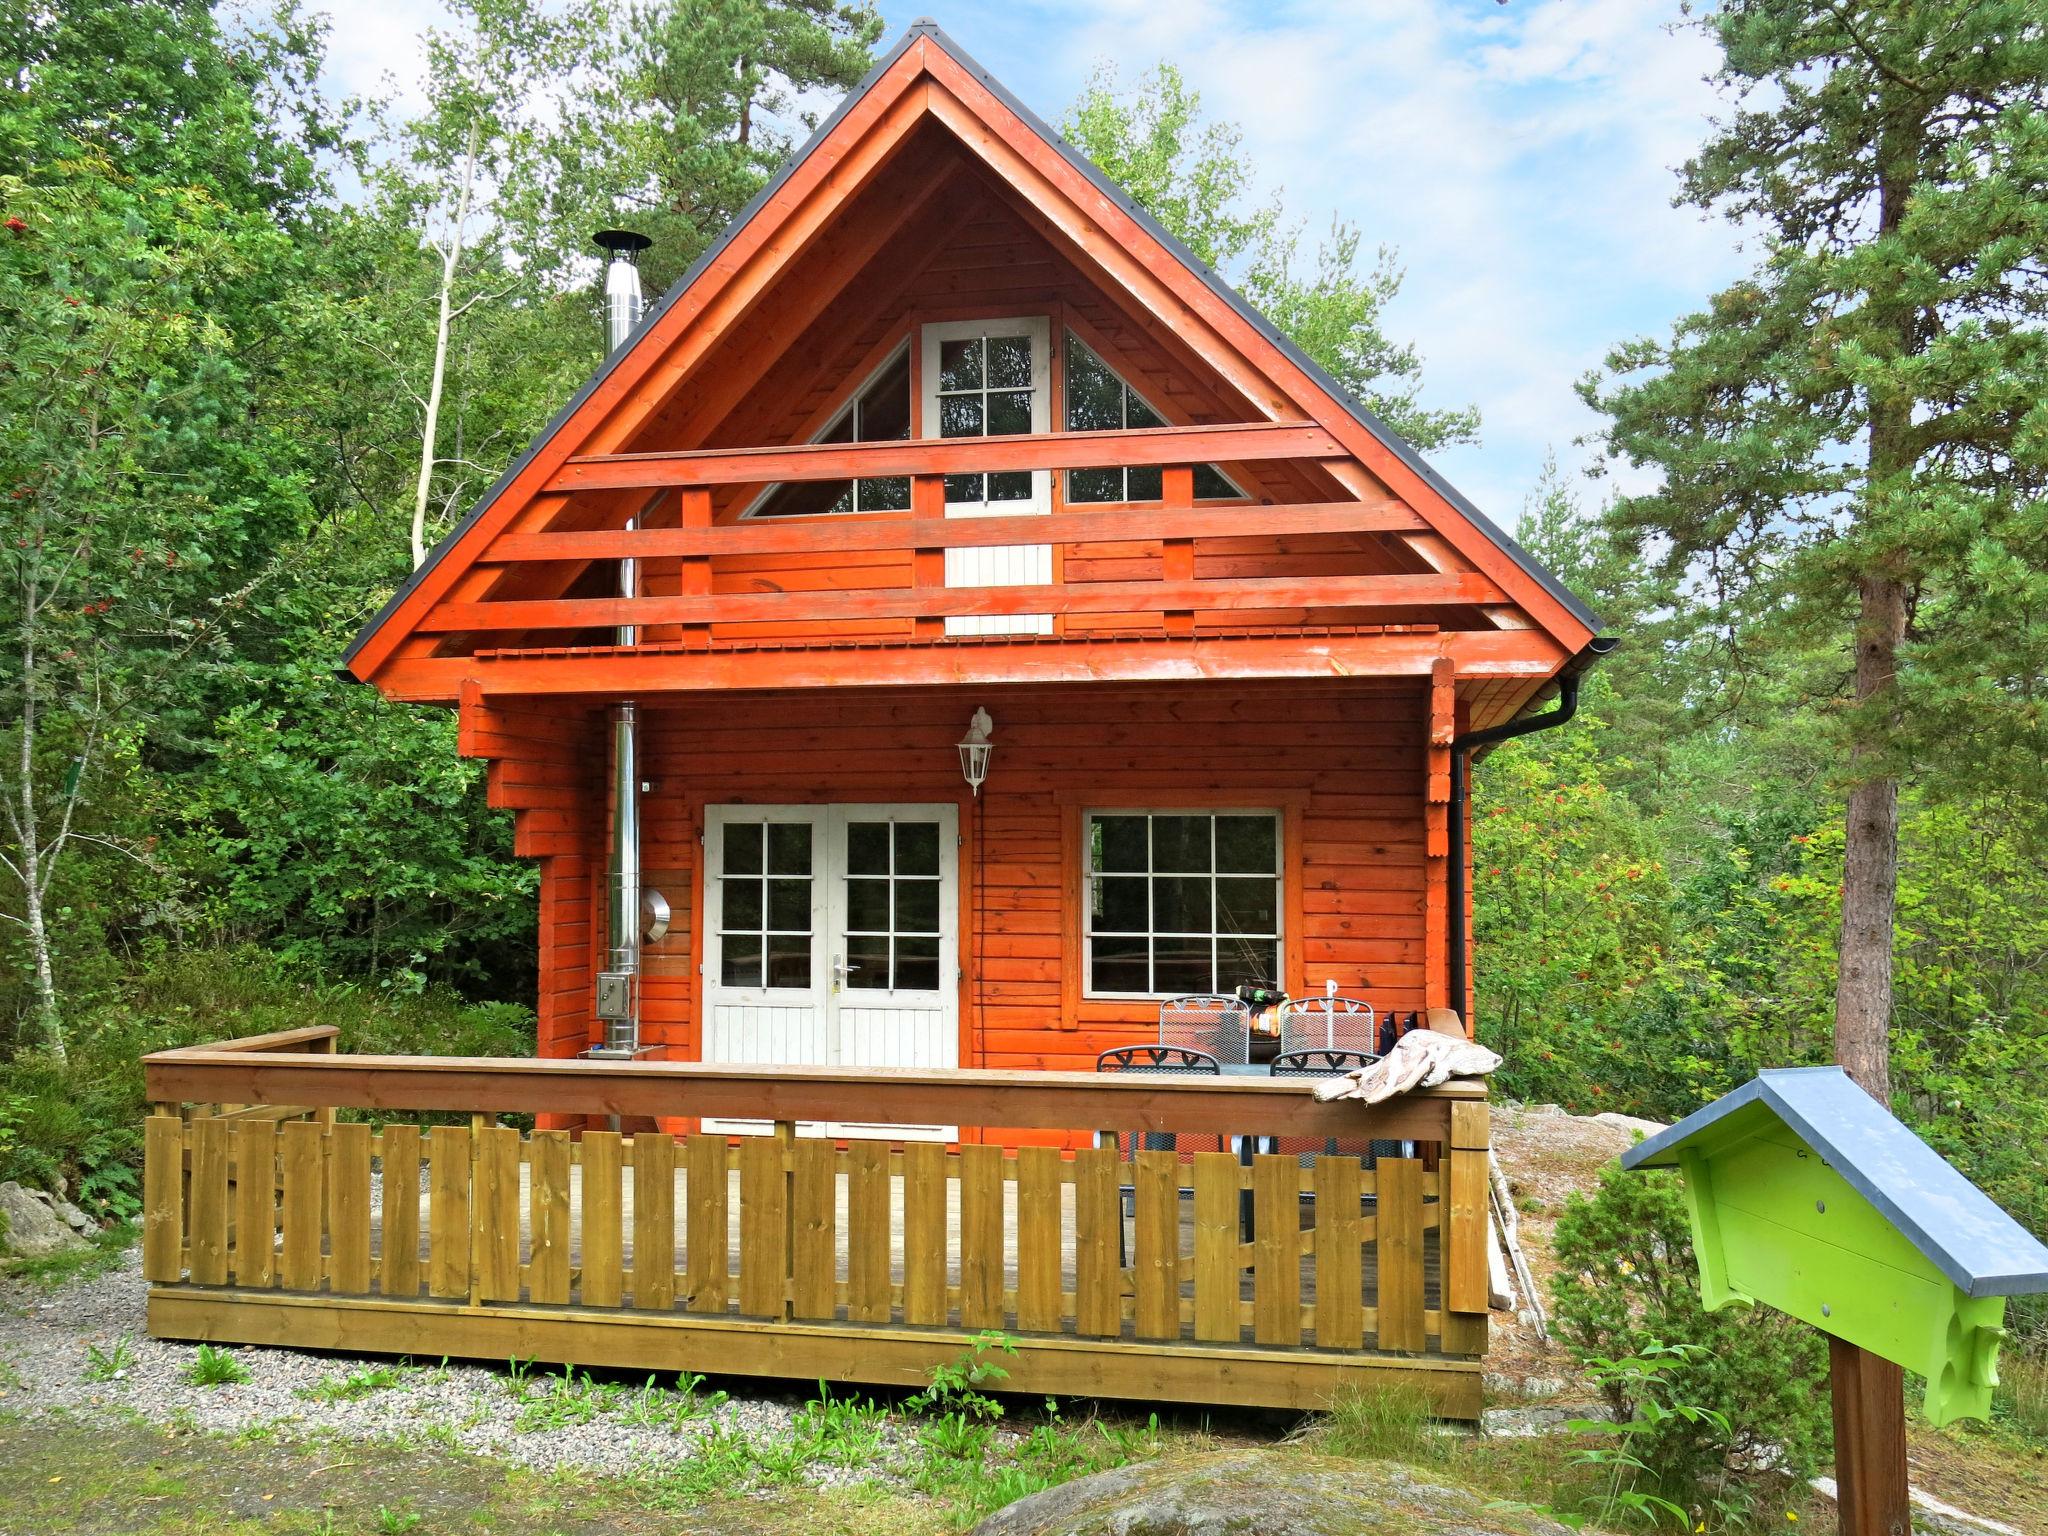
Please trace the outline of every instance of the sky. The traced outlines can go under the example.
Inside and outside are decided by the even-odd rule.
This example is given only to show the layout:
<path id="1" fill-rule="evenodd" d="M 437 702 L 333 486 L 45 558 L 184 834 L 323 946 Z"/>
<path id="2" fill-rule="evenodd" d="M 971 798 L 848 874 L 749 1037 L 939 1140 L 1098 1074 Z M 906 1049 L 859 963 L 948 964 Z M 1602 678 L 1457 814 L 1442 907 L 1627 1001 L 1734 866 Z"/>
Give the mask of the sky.
<path id="1" fill-rule="evenodd" d="M 888 40 L 926 13 L 1045 119 L 1056 122 L 1097 67 L 1110 62 L 1130 82 L 1163 58 L 1179 65 L 1210 115 L 1237 123 L 1264 185 L 1282 188 L 1286 209 L 1313 233 L 1340 217 L 1397 253 L 1407 281 L 1386 318 L 1389 333 L 1420 348 L 1427 404 L 1479 406 L 1482 440 L 1432 455 L 1437 468 L 1495 520 L 1512 528 L 1548 453 L 1573 473 L 1590 459 L 1579 440 L 1598 424 L 1573 387 L 1618 341 L 1659 333 L 1740 272 L 1743 261 L 1732 225 L 1671 204 L 1679 167 L 1725 105 L 1706 79 L 1715 51 L 1697 32 L 1676 29 L 1677 0 L 926 0 L 924 5 L 884 2 Z M 331 35 L 330 87 L 368 93 L 388 75 L 403 91 L 418 79 L 421 28 L 441 18 L 437 0 L 348 0 Z"/>

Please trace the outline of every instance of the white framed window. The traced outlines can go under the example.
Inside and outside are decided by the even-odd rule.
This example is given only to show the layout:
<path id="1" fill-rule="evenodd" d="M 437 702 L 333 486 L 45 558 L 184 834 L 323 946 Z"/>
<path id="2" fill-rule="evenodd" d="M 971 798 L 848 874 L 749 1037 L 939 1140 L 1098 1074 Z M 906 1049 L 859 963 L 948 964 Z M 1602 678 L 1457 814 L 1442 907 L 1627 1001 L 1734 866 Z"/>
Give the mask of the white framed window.
<path id="1" fill-rule="evenodd" d="M 1068 431 L 1109 431 L 1154 428 L 1169 425 L 1161 414 L 1070 330 L 1065 333 L 1064 429 Z M 1066 500 L 1072 504 L 1159 501 L 1163 495 L 1163 470 L 1156 466 L 1070 470 L 1066 478 Z M 1197 500 L 1246 499 L 1243 491 L 1214 465 L 1195 466 L 1192 491 Z"/>
<path id="2" fill-rule="evenodd" d="M 947 439 L 1042 433 L 1050 430 L 1049 321 L 1043 316 L 928 323 L 922 332 L 923 435 Z M 1049 473 L 1043 470 L 949 475 L 944 478 L 948 516 L 966 513 L 1019 514 L 1050 510 Z"/>
<path id="3" fill-rule="evenodd" d="M 1274 810 L 1133 810 L 1090 810 L 1083 819 L 1085 991 L 1091 996 L 1136 998 L 1233 991 L 1241 981 L 1277 982 L 1282 956 L 1282 817 Z"/>
<path id="4" fill-rule="evenodd" d="M 909 343 L 907 339 L 850 394 L 827 423 L 810 440 L 815 443 L 850 443 L 901 440 L 910 437 Z M 909 511 L 911 479 L 903 475 L 849 480 L 779 483 L 768 486 L 741 515 L 750 518 L 823 515 L 856 512 Z"/>

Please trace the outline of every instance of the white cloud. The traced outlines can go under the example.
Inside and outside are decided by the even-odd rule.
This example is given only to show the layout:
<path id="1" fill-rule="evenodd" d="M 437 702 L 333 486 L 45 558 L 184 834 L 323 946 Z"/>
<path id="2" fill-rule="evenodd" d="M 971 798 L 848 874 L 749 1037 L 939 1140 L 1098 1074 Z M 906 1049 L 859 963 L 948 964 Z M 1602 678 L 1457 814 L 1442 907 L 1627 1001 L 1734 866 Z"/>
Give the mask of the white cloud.
<path id="1" fill-rule="evenodd" d="M 1677 7 L 1636 0 L 1282 0 L 960 0 L 937 19 L 1043 115 L 1055 121 L 1097 64 L 1112 59 L 1129 79 L 1164 57 L 1180 65 L 1214 114 L 1237 122 L 1267 185 L 1284 185 L 1290 210 L 1317 232 L 1338 215 L 1399 252 L 1408 278 L 1389 323 L 1427 359 L 1425 399 L 1480 405 L 1484 445 L 1439 454 L 1440 468 L 1498 520 L 1511 523 L 1549 448 L 1569 467 L 1583 460 L 1572 441 L 1597 425 L 1572 388 L 1617 340 L 1662 328 L 1737 270 L 1734 230 L 1691 209 L 1673 209 L 1674 170 L 1697 146 L 1718 101 L 1705 81 L 1715 50 L 1697 31 L 1673 29 Z M 355 0 L 334 28 L 331 78 L 337 90 L 372 91 L 386 74 L 416 92 L 422 29 L 446 18 L 441 0 Z M 892 36 L 927 6 L 885 5 Z"/>

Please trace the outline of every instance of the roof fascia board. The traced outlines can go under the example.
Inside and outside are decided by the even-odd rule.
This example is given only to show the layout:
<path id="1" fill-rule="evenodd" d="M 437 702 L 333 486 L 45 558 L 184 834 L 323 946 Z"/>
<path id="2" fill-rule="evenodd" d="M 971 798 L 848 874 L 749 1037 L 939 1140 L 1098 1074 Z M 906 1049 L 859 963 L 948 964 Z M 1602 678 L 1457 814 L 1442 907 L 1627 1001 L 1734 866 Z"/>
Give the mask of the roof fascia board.
<path id="1" fill-rule="evenodd" d="M 650 307 L 631 341 L 608 354 L 589 379 L 534 437 L 530 444 L 416 567 L 375 616 L 364 624 L 339 661 L 337 671 L 367 681 L 391 648 L 371 646 L 387 624 L 417 599 L 431 596 L 443 563 L 482 529 L 487 515 L 500 510 L 508 517 L 516 505 L 507 496 L 537 465 L 550 470 L 577 445 L 559 441 L 569 425 L 583 415 L 601 395 L 624 394 L 650 371 L 664 348 L 651 344 L 655 337 L 676 327 L 680 310 L 702 310 L 734 277 L 743 263 L 733 259 L 744 237 L 753 232 L 755 253 L 782 220 L 757 228 L 756 222 L 808 169 L 821 179 L 833 166 L 813 165 L 817 152 L 862 106 L 872 106 L 878 117 L 892 97 L 870 101 L 876 90 L 916 50 L 899 86 L 907 88 L 923 71 L 923 31 L 912 28 L 824 120 L 800 151 L 787 160 L 680 278 Z M 362 658 L 369 671 L 355 665 Z"/>
<path id="2" fill-rule="evenodd" d="M 1307 409 L 1303 394 L 1332 408 L 1311 412 L 1426 518 L 1436 502 L 1457 516 L 1429 519 L 1445 537 L 1485 571 L 1490 553 L 1506 556 L 1510 589 L 1530 582 L 1528 609 L 1570 652 L 1598 628 L 1597 618 L 1551 574 L 1430 468 L 1414 449 L 1343 390 L 1332 378 L 935 25 L 921 21 L 908 30 L 650 311 L 633 341 L 612 354 L 357 635 L 341 659 L 340 671 L 368 679 L 403 636 L 377 643 L 401 612 L 432 600 L 460 573 L 442 570 L 455 549 L 494 530 L 535 495 L 512 496 L 536 465 L 550 470 L 589 436 L 562 442 L 566 427 L 598 405 L 606 414 L 589 423 L 594 429 L 644 381 L 682 324 L 711 304 L 815 188 L 811 186 L 776 215 L 772 208 L 799 178 L 820 182 L 838 162 L 812 167 L 822 148 L 857 118 L 864 133 L 890 104 L 868 99 L 898 70 L 897 96 L 921 75 L 984 93 L 1071 173 L 1078 175 L 1107 206 L 1093 211 L 1122 220 L 1171 259 L 1163 264 L 1169 288 L 1177 276 L 1220 300 L 1230 315 L 1299 375 L 1295 380 L 1268 379 L 1269 386 Z M 961 106 L 986 122 L 990 115 L 963 101 Z M 1091 209 L 1077 202 L 1074 210 L 1086 218 Z"/>

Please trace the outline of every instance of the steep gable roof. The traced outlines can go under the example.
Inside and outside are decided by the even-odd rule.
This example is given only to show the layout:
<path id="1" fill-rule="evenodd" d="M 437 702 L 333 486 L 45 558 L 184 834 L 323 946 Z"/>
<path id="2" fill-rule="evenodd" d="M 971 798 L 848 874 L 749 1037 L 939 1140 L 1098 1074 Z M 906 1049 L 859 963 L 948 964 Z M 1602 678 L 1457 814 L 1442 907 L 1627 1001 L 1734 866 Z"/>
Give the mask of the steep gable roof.
<path id="1" fill-rule="evenodd" d="M 500 524 L 493 520 L 533 499 L 548 472 L 584 445 L 611 405 L 639 383 L 693 318 L 708 308 L 731 275 L 790 213 L 793 190 L 833 175 L 850 148 L 924 76 L 957 91 L 972 122 L 950 122 L 956 130 L 986 130 L 999 140 L 1018 129 L 1026 155 L 1043 150 L 1079 215 L 1133 255 L 1167 257 L 1147 265 L 1170 286 L 1192 280 L 1191 297 L 1207 298 L 1212 320 L 1237 327 L 1296 378 L 1278 381 L 1289 402 L 1344 440 L 1368 470 L 1416 509 L 1448 543 L 1505 587 L 1568 654 L 1578 652 L 1599 628 L 1598 618 L 1562 582 L 1437 473 L 1409 443 L 1355 399 L 1231 287 L 928 19 L 915 22 L 682 277 L 649 309 L 634 340 L 610 355 L 356 636 L 338 664 L 342 673 L 368 679 L 417 617 L 449 584 Z M 923 110 L 946 118 L 935 100 Z"/>

